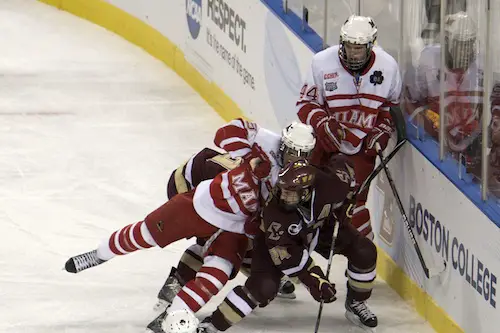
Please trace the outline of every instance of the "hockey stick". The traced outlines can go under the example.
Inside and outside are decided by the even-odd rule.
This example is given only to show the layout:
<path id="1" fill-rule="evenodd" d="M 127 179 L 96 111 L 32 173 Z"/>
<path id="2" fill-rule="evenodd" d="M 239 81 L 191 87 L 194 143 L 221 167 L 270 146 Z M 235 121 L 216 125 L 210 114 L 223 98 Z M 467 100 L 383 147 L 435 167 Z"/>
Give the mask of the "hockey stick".
<path id="1" fill-rule="evenodd" d="M 329 257 L 327 267 L 326 276 L 328 280 L 331 268 L 334 255 L 334 251 L 336 240 L 338 234 L 340 223 L 336 218 L 335 222 L 332 240 L 330 247 Z M 314 333 L 318 333 L 319 328 L 321 319 L 322 312 L 324 304 L 324 301 L 322 300 L 319 307 Z"/>
<path id="2" fill-rule="evenodd" d="M 400 211 L 405 225 L 408 232 L 413 245 L 418 257 L 423 270 L 427 278 L 430 278 L 440 274 L 446 270 L 446 263 L 447 262 L 443 261 L 444 265 L 444 269 L 434 269 L 434 268 L 430 270 L 426 264 L 421 251 L 409 222 L 406 212 L 402 203 L 390 172 L 387 167 L 386 163 L 384 160 L 382 150 L 378 142 L 376 146 L 377 153 L 381 161 L 381 164 L 383 168 Z"/>
<path id="3" fill-rule="evenodd" d="M 365 180 L 357 192 L 357 194 L 360 193 L 368 187 L 373 179 L 381 172 L 383 168 L 383 164 L 382 163 L 376 167 Z M 384 159 L 385 164 L 387 164 L 404 145 L 406 143 L 407 139 L 402 139 L 404 140 L 399 141 L 392 151 Z"/>

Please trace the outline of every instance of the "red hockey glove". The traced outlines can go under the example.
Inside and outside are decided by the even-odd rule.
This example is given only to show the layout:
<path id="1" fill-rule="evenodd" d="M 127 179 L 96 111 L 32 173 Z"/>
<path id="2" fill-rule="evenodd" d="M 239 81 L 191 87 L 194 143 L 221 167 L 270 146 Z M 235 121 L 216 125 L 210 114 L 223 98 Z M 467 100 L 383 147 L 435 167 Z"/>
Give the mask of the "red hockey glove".
<path id="1" fill-rule="evenodd" d="M 369 156 L 377 156 L 376 142 L 380 145 L 381 149 L 384 150 L 387 146 L 393 130 L 390 124 L 390 119 L 385 119 L 376 127 L 374 127 L 372 131 L 368 133 L 368 134 L 365 138 L 365 154 Z"/>
<path id="2" fill-rule="evenodd" d="M 251 216 L 245 221 L 244 230 L 244 231 L 247 237 L 251 239 L 254 239 L 260 229 L 260 222 L 261 224 L 260 216 L 259 214 L 255 214 Z"/>
<path id="3" fill-rule="evenodd" d="M 318 140 L 323 148 L 327 152 L 338 152 L 342 140 L 344 140 L 346 135 L 345 131 L 340 125 L 334 118 L 329 116 L 325 116 L 320 120 L 316 123 L 315 128 L 316 135 Z"/>
<path id="4" fill-rule="evenodd" d="M 254 144 L 250 153 L 245 156 L 245 160 L 249 163 L 252 173 L 256 178 L 261 179 L 267 178 L 270 174 L 271 170 L 271 163 L 268 156 L 266 152 L 264 152 L 260 146 L 256 144 Z"/>
<path id="5" fill-rule="evenodd" d="M 334 284 L 330 283 L 323 273 L 320 267 L 315 265 L 313 261 L 309 259 L 311 263 L 308 269 L 301 272 L 298 276 L 299 280 L 304 284 L 309 291 L 312 296 L 316 301 L 321 302 L 330 303 L 336 300 L 336 292 Z"/>

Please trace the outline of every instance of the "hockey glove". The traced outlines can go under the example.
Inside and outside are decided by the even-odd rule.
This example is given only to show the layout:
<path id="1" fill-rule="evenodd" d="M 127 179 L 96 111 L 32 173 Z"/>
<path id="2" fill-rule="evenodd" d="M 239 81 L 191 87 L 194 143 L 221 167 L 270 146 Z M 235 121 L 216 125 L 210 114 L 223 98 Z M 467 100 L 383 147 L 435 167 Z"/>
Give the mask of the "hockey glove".
<path id="1" fill-rule="evenodd" d="M 340 125 L 334 118 L 329 116 L 325 116 L 316 123 L 315 127 L 315 131 L 318 140 L 323 148 L 326 152 L 338 152 L 341 144 L 341 141 L 345 139 L 346 134 L 344 129 Z"/>
<path id="2" fill-rule="evenodd" d="M 267 178 L 270 174 L 271 170 L 271 163 L 268 155 L 262 149 L 258 144 L 254 144 L 250 153 L 246 155 L 244 159 L 249 163 L 251 169 L 251 173 L 258 179 L 263 179 Z"/>
<path id="3" fill-rule="evenodd" d="M 373 129 L 365 138 L 365 154 L 369 156 L 377 156 L 376 143 L 378 143 L 383 151 L 387 146 L 393 129 L 392 128 L 390 119 L 385 118 L 378 126 L 373 128 Z"/>
<path id="4" fill-rule="evenodd" d="M 330 303 L 336 300 L 336 294 L 335 285 L 331 283 L 327 279 L 319 266 L 316 266 L 312 259 L 309 259 L 310 263 L 308 270 L 303 270 L 298 276 L 299 280 L 305 285 L 314 299 L 319 302 Z"/>
<path id="5" fill-rule="evenodd" d="M 260 214 L 255 214 L 247 218 L 244 225 L 244 231 L 247 237 L 251 239 L 254 239 L 257 233 L 259 232 L 260 228 L 260 222 L 261 222 L 260 218 Z"/>

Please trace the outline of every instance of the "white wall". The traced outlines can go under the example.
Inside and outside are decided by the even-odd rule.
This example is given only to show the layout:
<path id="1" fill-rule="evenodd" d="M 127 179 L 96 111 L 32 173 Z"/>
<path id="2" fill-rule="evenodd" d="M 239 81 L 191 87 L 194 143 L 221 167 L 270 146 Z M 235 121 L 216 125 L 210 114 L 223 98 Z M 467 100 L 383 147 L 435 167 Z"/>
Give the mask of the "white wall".
<path id="1" fill-rule="evenodd" d="M 294 105 L 297 94 L 302 84 L 302 78 L 309 64 L 313 52 L 284 26 L 276 16 L 269 12 L 266 6 L 259 1 L 211 0 L 173 0 L 169 1 L 151 0 L 105 0 L 141 19 L 159 31 L 180 47 L 189 61 L 209 79 L 213 81 L 229 95 L 240 107 L 248 117 L 276 130 L 295 118 Z M 188 18 L 187 5 L 189 5 L 191 13 Z"/>
<path id="2" fill-rule="evenodd" d="M 393 178 L 416 237 L 428 265 L 440 268 L 443 258 L 447 263 L 447 270 L 436 278 L 426 279 L 405 228 L 389 185 L 384 175 L 375 180 L 370 193 L 370 208 L 379 246 L 385 250 L 410 277 L 414 281 L 423 289 L 467 332 L 500 332 L 500 318 L 498 314 L 498 288 L 497 279 L 500 273 L 500 235 L 498 227 L 491 221 L 414 147 L 407 144 L 390 165 Z"/>

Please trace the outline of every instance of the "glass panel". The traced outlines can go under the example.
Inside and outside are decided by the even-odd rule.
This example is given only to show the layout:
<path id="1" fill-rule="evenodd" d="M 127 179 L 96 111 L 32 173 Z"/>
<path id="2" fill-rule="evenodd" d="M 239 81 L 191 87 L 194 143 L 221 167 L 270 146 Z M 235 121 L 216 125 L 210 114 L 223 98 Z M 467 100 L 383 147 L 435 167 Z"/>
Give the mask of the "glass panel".
<path id="1" fill-rule="evenodd" d="M 488 158 L 488 168 L 487 187 L 492 198 L 496 200 L 500 205 L 500 34 L 497 32 L 500 31 L 500 0 L 490 0 L 490 32 L 491 36 L 489 46 L 490 48 L 491 70 L 485 71 L 492 74 L 490 99 L 491 103 L 491 111 L 487 114 L 490 118 L 489 120 L 490 140 L 490 150 Z"/>
<path id="2" fill-rule="evenodd" d="M 378 29 L 378 45 L 391 55 L 397 60 L 399 59 L 399 52 L 401 41 L 401 32 L 399 16 L 400 14 L 400 0 L 361 0 L 361 15 L 372 17 Z"/>
<path id="3" fill-rule="evenodd" d="M 355 13 L 358 0 L 336 0 L 334 1 L 330 0 L 290 0 L 296 4 L 303 3 L 309 12 L 309 24 L 323 39 L 324 29 L 323 23 L 324 21 L 325 2 L 328 1 L 328 20 L 327 43 L 329 45 L 333 45 L 338 44 L 340 31 L 340 27 L 350 15 Z"/>
<path id="4" fill-rule="evenodd" d="M 453 158 L 459 162 L 459 176 L 467 182 L 480 184 L 481 175 L 482 131 L 481 119 L 487 110 L 483 109 L 485 43 L 485 25 L 480 23 L 479 18 L 484 11 L 483 0 L 455 0 L 447 2 L 445 25 L 445 44 L 436 48 L 436 52 L 444 52 L 445 60 L 445 67 L 436 74 L 444 75 L 445 87 L 444 101 L 438 101 L 445 106 L 445 122 L 444 135 L 447 157 Z"/>
<path id="5" fill-rule="evenodd" d="M 429 9 L 433 9 L 439 12 L 439 8 L 433 7 L 429 0 L 410 0 L 403 3 L 402 16 L 403 25 L 402 29 L 403 47 L 401 51 L 400 66 L 402 72 L 403 80 L 402 108 L 407 117 L 407 125 L 408 137 L 419 143 L 421 151 L 427 155 L 436 155 L 438 151 L 439 123 L 439 108 L 430 106 L 430 101 L 439 98 L 439 53 L 434 56 L 433 63 L 429 63 L 429 59 L 425 55 L 431 50 L 439 47 L 439 30 L 436 33 L 435 28 L 439 29 L 439 24 L 435 22 L 431 23 L 436 18 L 430 14 Z"/>

